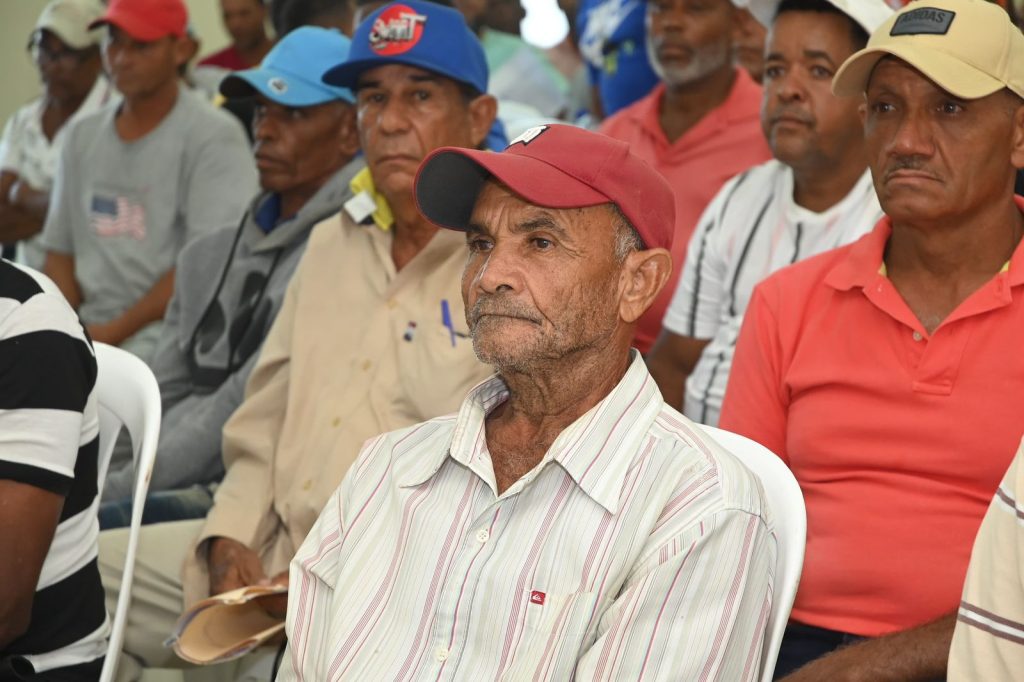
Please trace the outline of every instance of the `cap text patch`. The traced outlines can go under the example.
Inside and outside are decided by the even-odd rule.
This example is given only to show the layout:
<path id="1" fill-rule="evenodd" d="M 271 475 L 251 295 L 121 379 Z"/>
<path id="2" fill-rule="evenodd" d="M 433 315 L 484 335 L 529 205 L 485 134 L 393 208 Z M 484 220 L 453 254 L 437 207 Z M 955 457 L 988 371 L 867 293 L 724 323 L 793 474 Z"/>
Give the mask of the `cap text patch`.
<path id="1" fill-rule="evenodd" d="M 935 8 L 923 7 L 905 13 L 898 17 L 890 32 L 891 36 L 928 34 L 937 35 L 945 35 L 949 30 L 955 16 L 955 12 Z"/>
<path id="2" fill-rule="evenodd" d="M 427 17 L 405 5 L 397 4 L 389 7 L 376 18 L 368 36 L 371 48 L 375 52 L 384 56 L 390 56 L 404 53 L 413 48 L 421 39 Z"/>

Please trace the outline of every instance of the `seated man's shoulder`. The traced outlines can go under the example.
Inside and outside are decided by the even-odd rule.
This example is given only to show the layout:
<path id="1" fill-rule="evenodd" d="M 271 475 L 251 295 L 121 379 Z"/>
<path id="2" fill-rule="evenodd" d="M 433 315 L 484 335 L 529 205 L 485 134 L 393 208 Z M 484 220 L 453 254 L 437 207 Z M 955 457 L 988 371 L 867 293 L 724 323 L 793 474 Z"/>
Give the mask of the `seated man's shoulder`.
<path id="1" fill-rule="evenodd" d="M 34 299 L 41 302 L 54 312 L 77 322 L 76 315 L 64 298 L 59 289 L 46 275 L 26 267 L 4 260 L 0 260 L 0 299 L 6 299 L 7 305 L 0 309 L 0 322 L 16 308 Z"/>
<path id="2" fill-rule="evenodd" d="M 352 220 L 344 218 L 344 208 L 339 211 L 321 220 L 312 227 L 307 240 L 306 255 L 305 260 L 315 259 L 329 262 L 336 263 L 336 252 L 332 253 L 332 249 L 345 248 L 351 248 L 353 241 L 361 237 L 369 244 L 369 229 L 378 229 L 355 224 Z"/>
<path id="3" fill-rule="evenodd" d="M 826 282 L 831 272 L 846 260 L 858 241 L 812 256 L 776 271 L 763 280 L 758 286 L 764 295 L 775 301 L 782 300 L 807 302 L 818 291 L 824 290 Z"/>
<path id="4" fill-rule="evenodd" d="M 84 330 L 75 312 L 52 280 L 37 271 L 0 259 L 0 340 L 13 339 L 22 345 L 22 350 L 30 350 L 38 357 L 43 357 L 42 350 L 63 352 L 73 346 L 81 350 L 86 350 L 79 344 L 88 344 Z M 49 335 L 50 341 L 45 344 L 26 344 L 15 338 L 30 333 L 41 333 Z M 19 362 L 20 353 L 10 352 L 5 358 L 9 361 Z M 4 358 L 5 353 L 0 351 L 0 358 Z M 90 351 L 85 354 L 91 358 Z"/>
<path id="5" fill-rule="evenodd" d="M 668 459 L 666 470 L 675 472 L 675 499 L 684 496 L 690 502 L 699 503 L 706 507 L 708 513 L 730 510 L 745 512 L 762 518 L 771 527 L 772 522 L 758 477 L 733 454 L 724 448 L 698 425 L 667 406 L 655 421 L 651 434 L 661 440 L 662 447 L 657 449 Z"/>
<path id="6" fill-rule="evenodd" d="M 98 141 L 98 137 L 102 131 L 104 125 L 110 125 L 110 109 L 118 107 L 118 103 L 111 103 L 97 110 L 68 121 L 64 127 L 62 146 L 70 149 L 72 153 L 82 151 L 86 146 Z"/>
<path id="7" fill-rule="evenodd" d="M 212 231 L 204 233 L 186 243 L 179 255 L 179 267 L 187 267 L 193 265 L 199 265 L 203 267 L 212 262 L 222 262 L 226 260 L 234 242 L 238 227 L 234 225 L 225 225 Z"/>
<path id="8" fill-rule="evenodd" d="M 771 159 L 742 171 L 733 176 L 723 184 L 709 205 L 717 222 L 727 221 L 739 228 L 749 231 L 752 218 L 751 211 L 759 210 L 762 205 L 776 194 L 780 175 L 785 172 L 786 167 L 775 159 Z"/>
<path id="9" fill-rule="evenodd" d="M 213 105 L 194 93 L 188 93 L 182 92 L 182 96 L 188 119 L 186 141 L 190 141 L 194 144 L 198 142 L 221 141 L 229 140 L 246 143 L 245 133 L 237 119 L 226 111 Z"/>
<path id="10" fill-rule="evenodd" d="M 643 129 L 644 112 L 651 107 L 650 99 L 657 96 L 656 90 L 611 115 L 601 123 L 598 132 L 619 139 L 629 140 L 628 135 L 636 134 L 636 131 Z"/>
<path id="11" fill-rule="evenodd" d="M 381 434 L 366 441 L 358 458 L 350 470 L 349 475 L 359 479 L 368 477 L 378 481 L 382 472 L 390 470 L 390 477 L 397 482 L 409 480 L 425 467 L 435 470 L 448 454 L 456 427 L 457 415 L 453 413 Z"/>

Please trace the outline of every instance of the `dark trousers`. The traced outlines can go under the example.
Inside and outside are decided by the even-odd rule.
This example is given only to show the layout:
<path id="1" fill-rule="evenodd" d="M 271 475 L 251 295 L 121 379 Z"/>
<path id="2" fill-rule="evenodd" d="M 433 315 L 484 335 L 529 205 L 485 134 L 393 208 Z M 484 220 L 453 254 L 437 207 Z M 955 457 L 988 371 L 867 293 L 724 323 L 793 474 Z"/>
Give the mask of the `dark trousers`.
<path id="1" fill-rule="evenodd" d="M 87 663 L 51 670 L 40 673 L 35 673 L 32 665 L 25 659 L 18 656 L 0 658 L 0 682 L 94 682 L 99 679 L 104 661 L 104 656 Z"/>
<path id="2" fill-rule="evenodd" d="M 775 679 L 779 679 L 807 664 L 833 651 L 842 646 L 863 640 L 863 637 L 789 621 L 786 629 L 781 646 L 774 675 Z"/>
<path id="3" fill-rule="evenodd" d="M 790 621 L 786 629 L 781 646 L 773 679 L 779 679 L 807 664 L 843 646 L 863 641 L 865 637 L 802 624 Z M 940 679 L 933 682 L 945 682 Z"/>

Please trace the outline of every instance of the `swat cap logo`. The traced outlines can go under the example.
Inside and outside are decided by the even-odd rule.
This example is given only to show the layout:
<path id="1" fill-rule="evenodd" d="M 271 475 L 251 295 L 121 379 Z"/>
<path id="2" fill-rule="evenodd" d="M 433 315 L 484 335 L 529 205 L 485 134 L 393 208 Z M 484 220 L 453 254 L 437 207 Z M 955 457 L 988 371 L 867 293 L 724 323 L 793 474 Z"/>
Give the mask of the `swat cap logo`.
<path id="1" fill-rule="evenodd" d="M 270 89 L 277 94 L 283 94 L 287 92 L 288 88 L 287 82 L 281 78 L 277 77 L 273 77 L 268 80 L 267 84 Z"/>
<path id="2" fill-rule="evenodd" d="M 520 142 L 524 146 L 528 145 L 536 138 L 549 129 L 549 126 L 545 125 L 540 125 L 529 128 L 511 141 L 506 148 L 507 149 Z"/>
<path id="3" fill-rule="evenodd" d="M 389 7 L 380 14 L 375 21 L 369 33 L 370 46 L 373 51 L 383 56 L 390 56 L 405 53 L 414 47 L 421 39 L 427 17 L 405 5 L 397 4 Z"/>

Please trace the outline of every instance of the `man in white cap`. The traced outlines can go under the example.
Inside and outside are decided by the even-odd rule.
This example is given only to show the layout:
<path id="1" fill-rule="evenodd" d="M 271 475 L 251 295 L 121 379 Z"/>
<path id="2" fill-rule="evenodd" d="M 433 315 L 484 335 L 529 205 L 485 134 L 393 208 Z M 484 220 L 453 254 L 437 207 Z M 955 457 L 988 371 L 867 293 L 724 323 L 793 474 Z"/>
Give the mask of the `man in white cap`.
<path id="1" fill-rule="evenodd" d="M 1024 37 L 999 6 L 980 0 L 918 0 L 882 24 L 866 46 L 839 69 L 832 86 L 837 95 L 862 97 L 868 160 L 884 216 L 872 232 L 851 245 L 814 257 L 774 274 L 755 289 L 738 342 L 720 426 L 758 440 L 783 457 L 801 484 L 809 514 L 806 559 L 778 670 L 800 668 L 785 680 L 928 680 L 943 677 L 970 552 L 977 530 L 1024 430 L 1018 397 L 1024 390 L 1024 356 L 1019 349 L 1024 320 L 1024 198 L 1013 196 L 1015 171 L 1024 166 Z"/>
<path id="2" fill-rule="evenodd" d="M 103 6 L 100 0 L 54 0 L 45 7 L 32 31 L 28 47 L 44 87 L 43 95 L 22 107 L 8 120 L 0 140 L 0 243 L 9 247 L 4 255 L 14 254 L 14 245 L 19 244 L 18 260 L 36 269 L 42 269 L 44 253 L 37 241 L 45 219 L 60 149 L 68 124 L 96 110 L 106 102 L 111 93 L 107 80 L 102 75 L 102 66 L 98 47 L 103 31 L 89 29 L 89 24 L 103 14 Z"/>
<path id="3" fill-rule="evenodd" d="M 868 232 L 881 216 L 868 168 L 857 101 L 832 95 L 831 79 L 840 64 L 866 44 L 870 33 L 893 13 L 882 0 L 762 0 L 749 5 L 754 17 L 770 29 L 764 75 L 761 123 L 775 159 L 741 173 L 727 183 L 705 211 L 690 242 L 682 276 L 664 320 L 661 334 L 646 361 L 667 402 L 698 422 L 717 426 L 736 341 L 753 287 L 771 273 L 794 262 L 850 242 Z"/>

